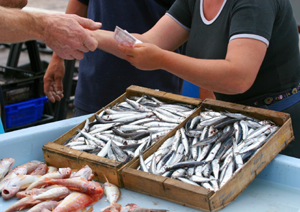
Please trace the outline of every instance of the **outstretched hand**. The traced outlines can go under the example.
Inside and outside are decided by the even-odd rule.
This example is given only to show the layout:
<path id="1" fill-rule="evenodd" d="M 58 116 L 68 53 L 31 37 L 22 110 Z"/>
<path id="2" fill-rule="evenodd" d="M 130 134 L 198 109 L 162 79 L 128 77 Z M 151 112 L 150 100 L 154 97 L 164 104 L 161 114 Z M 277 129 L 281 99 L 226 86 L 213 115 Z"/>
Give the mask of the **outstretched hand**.
<path id="1" fill-rule="evenodd" d="M 137 44 L 133 47 L 129 47 L 121 45 L 118 46 L 120 51 L 124 53 L 125 55 L 125 59 L 138 69 L 145 70 L 152 70 L 161 69 L 162 67 L 162 61 L 164 53 L 163 52 L 164 50 L 153 44 L 147 43 L 140 43 L 138 44 Z"/>
<path id="2" fill-rule="evenodd" d="M 60 101 L 63 97 L 63 85 L 62 81 L 64 76 L 65 71 L 64 60 L 60 58 L 56 55 L 54 55 L 51 60 L 49 64 L 46 72 L 44 76 L 44 93 L 53 104 L 56 101 Z"/>
<path id="3" fill-rule="evenodd" d="M 93 51 L 97 48 L 98 44 L 97 40 L 93 36 L 90 30 L 95 30 L 99 29 L 102 25 L 101 23 L 95 22 L 89 19 L 85 18 L 72 14 L 55 14 L 53 15 L 46 16 L 46 27 L 44 33 L 44 38 L 42 41 L 50 48 L 60 57 L 64 59 L 77 59 L 79 60 L 83 58 L 83 53 L 90 51 Z"/>

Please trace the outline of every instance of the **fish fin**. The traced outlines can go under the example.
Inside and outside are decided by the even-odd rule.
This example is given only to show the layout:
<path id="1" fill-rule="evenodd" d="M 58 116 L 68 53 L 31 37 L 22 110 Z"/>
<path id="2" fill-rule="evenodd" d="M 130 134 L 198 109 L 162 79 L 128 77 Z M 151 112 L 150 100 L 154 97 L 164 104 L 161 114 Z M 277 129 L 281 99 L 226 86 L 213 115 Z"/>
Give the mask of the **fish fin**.
<path id="1" fill-rule="evenodd" d="M 92 206 L 86 211 L 89 212 L 93 212 L 93 206 Z"/>
<path id="2" fill-rule="evenodd" d="M 110 184 L 106 176 L 103 174 L 104 178 L 105 178 L 107 183 L 108 183 L 108 186 L 110 186 Z"/>

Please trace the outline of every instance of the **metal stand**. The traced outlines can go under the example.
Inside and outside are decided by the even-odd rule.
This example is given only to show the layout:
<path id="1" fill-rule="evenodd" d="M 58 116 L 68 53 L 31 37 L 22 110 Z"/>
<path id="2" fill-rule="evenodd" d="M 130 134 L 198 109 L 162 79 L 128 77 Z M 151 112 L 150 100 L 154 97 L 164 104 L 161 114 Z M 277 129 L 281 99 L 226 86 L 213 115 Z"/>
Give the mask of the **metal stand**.
<path id="1" fill-rule="evenodd" d="M 10 45 L 10 50 L 6 66 L 11 67 L 17 68 L 25 70 L 34 72 L 38 74 L 44 74 L 49 62 L 41 61 L 40 57 L 40 53 L 38 47 L 38 42 L 33 40 L 34 41 L 28 41 L 24 43 L 18 43 Z M 75 67 L 75 60 L 65 60 L 65 75 L 63 80 L 64 94 L 64 98 L 59 102 L 54 103 L 49 102 L 45 103 L 43 118 L 35 123 L 24 125 L 19 128 L 23 128 L 36 125 L 54 121 L 62 120 L 66 118 L 68 110 L 68 105 L 70 102 L 70 98 L 72 90 L 73 75 Z M 18 64 L 23 44 L 25 44 L 29 56 L 30 62 L 31 63 L 20 66 Z M 44 95 L 43 88 L 43 84 L 36 83 L 35 91 L 35 95 L 38 97 Z M 17 130 L 15 129 L 7 129 L 7 131 Z M 5 110 L 1 113 L 5 115 Z M 4 102 L 2 105 L 4 109 Z M 3 118 L 6 116 L 2 116 L 2 120 Z M 5 126 L 5 122 L 3 125 Z"/>
<path id="2" fill-rule="evenodd" d="M 61 120 L 66 119 L 67 114 L 68 110 L 68 105 L 70 102 L 70 100 L 72 88 L 73 75 L 75 68 L 75 64 L 76 60 L 65 60 L 65 73 L 63 81 L 64 94 L 64 98 L 60 101 L 56 103 L 57 105 L 55 106 L 54 119 L 57 120 Z"/>

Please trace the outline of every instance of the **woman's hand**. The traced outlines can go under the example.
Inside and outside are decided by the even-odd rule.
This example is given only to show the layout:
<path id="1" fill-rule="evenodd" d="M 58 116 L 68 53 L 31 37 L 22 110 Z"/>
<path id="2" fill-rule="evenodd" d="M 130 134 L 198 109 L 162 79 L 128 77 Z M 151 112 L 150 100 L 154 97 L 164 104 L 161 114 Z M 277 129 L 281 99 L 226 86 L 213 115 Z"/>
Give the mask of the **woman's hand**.
<path id="1" fill-rule="evenodd" d="M 120 51 L 124 53 L 125 55 L 125 59 L 138 69 L 145 70 L 152 70 L 161 69 L 163 66 L 164 50 L 153 44 L 145 43 L 141 43 L 137 44 L 133 47 L 129 47 L 121 45 L 118 46 Z"/>

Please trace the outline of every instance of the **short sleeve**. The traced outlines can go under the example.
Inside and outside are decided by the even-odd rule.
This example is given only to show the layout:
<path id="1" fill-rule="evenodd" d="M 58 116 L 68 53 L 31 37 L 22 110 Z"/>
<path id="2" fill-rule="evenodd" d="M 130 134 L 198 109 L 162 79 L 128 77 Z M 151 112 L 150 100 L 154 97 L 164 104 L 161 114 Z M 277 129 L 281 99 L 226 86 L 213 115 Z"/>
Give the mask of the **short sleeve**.
<path id="1" fill-rule="evenodd" d="M 77 0 L 80 2 L 86 5 L 88 5 L 89 1 L 90 0 Z"/>
<path id="2" fill-rule="evenodd" d="M 186 28 L 190 29 L 191 27 L 192 18 L 194 5 L 195 5 L 195 1 L 193 0 L 176 0 L 167 13 L 169 15 Z"/>
<path id="3" fill-rule="evenodd" d="M 241 34 L 247 34 L 260 36 L 264 38 L 269 41 L 271 37 L 274 23 L 276 15 L 276 11 L 275 4 L 272 3 L 272 1 L 252 0 L 236 0 L 233 6 L 231 16 L 230 37 Z"/>

